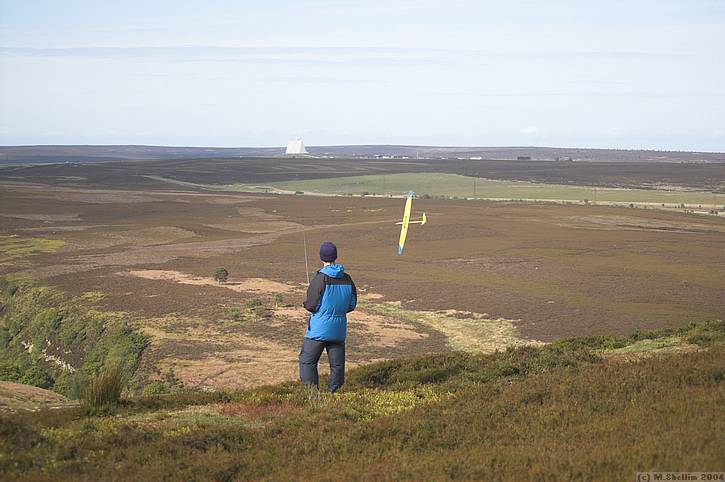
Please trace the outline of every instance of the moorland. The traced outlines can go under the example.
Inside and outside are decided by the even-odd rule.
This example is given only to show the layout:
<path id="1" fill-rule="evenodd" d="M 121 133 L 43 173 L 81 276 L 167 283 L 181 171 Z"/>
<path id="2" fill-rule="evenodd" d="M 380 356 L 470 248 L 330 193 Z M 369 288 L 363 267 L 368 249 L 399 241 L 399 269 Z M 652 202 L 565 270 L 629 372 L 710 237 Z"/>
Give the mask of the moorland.
<path id="1" fill-rule="evenodd" d="M 40 419 L 35 411 L 3 419 L 2 469 L 19 476 L 95 477 L 113 463 L 127 478 L 170 475 L 178 463 L 153 463 L 173 453 L 187 461 L 181 470 L 191 478 L 303 478 L 323 463 L 358 478 L 474 477 L 511 479 L 523 467 L 523 478 L 621 478 L 642 467 L 717 468 L 717 454 L 722 447 L 723 355 L 722 349 L 725 275 L 725 218 L 692 211 L 725 185 L 724 164 L 522 162 L 461 160 L 219 158 L 15 165 L 0 168 L 0 264 L 1 288 L 0 379 L 50 389 L 67 398 L 67 405 Z M 348 361 L 352 369 L 348 388 L 337 398 L 308 399 L 296 384 L 296 357 L 307 320 L 301 304 L 306 284 L 304 245 L 315 267 L 315 248 L 324 240 L 334 240 L 360 291 L 360 306 L 350 317 Z M 76 406 L 85 384 L 111 363 L 121 362 L 126 373 L 125 404 L 112 410 L 113 418 Z M 459 176 L 502 189 L 578 189 L 577 198 L 597 187 L 600 198 L 562 202 L 456 193 Z M 396 256 L 397 234 L 405 176 L 411 183 L 438 189 L 414 200 L 415 216 L 425 211 L 430 223 L 411 228 L 404 256 Z M 692 199 L 688 208 L 659 209 L 664 202 L 636 196 L 679 196 L 673 205 Z M 353 470 L 361 453 L 370 461 L 366 473 Z M 673 393 L 677 397 L 659 399 L 652 413 L 652 393 Z M 366 179 L 390 190 L 373 196 Z M 219 266 L 230 273 L 224 284 L 213 278 Z M 624 196 L 618 206 L 607 198 L 608 191 Z M 136 450 L 144 439 L 152 452 Z M 687 447 L 670 444 L 687 436 Z M 337 437 L 326 436 L 342 424 Z"/>

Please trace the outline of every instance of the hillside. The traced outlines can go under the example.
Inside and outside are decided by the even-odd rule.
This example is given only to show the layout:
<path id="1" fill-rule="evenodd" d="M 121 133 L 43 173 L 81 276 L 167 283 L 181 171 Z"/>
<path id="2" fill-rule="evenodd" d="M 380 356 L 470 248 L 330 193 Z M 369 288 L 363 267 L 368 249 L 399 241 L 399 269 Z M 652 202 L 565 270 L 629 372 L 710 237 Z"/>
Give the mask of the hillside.
<path id="1" fill-rule="evenodd" d="M 519 347 L 483 356 L 458 352 L 378 363 L 350 371 L 346 388 L 339 395 L 318 397 L 291 383 L 238 392 L 180 392 L 169 395 L 130 399 L 104 415 L 91 415 L 79 408 L 60 410 L 49 416 L 18 414 L 0 419 L 0 474 L 16 480 L 76 480 L 80 479 L 155 480 L 172 478 L 190 480 L 392 480 L 396 479 L 433 480 L 456 478 L 495 480 L 630 480 L 637 471 L 660 470 L 687 471 L 724 471 L 722 456 L 725 445 L 725 322 L 695 324 L 683 329 L 641 333 L 627 337 L 589 337 L 568 339 L 542 347 Z"/>
<path id="2" fill-rule="evenodd" d="M 4 381 L 0 381 L 0 412 L 14 412 L 24 410 L 34 411 L 44 409 L 55 408 L 76 405 L 65 397 L 57 393 L 51 391 L 28 385 Z"/>
<path id="3" fill-rule="evenodd" d="M 121 363 L 129 376 L 136 370 L 138 359 L 147 342 L 146 338 L 132 329 L 120 313 L 97 311 L 97 305 L 103 298 L 103 293 L 87 292 L 75 297 L 70 297 L 56 289 L 36 285 L 27 281 L 9 281 L 0 277 L 0 380 L 32 385 L 45 389 L 50 389 L 62 395 L 77 399 L 87 379 L 109 363 Z"/>

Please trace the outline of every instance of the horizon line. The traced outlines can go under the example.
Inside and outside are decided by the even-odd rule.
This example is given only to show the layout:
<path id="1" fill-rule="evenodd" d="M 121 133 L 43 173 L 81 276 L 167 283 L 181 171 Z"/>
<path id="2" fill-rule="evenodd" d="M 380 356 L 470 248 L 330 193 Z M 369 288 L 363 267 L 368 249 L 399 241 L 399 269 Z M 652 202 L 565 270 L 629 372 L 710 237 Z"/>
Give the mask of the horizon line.
<path id="1" fill-rule="evenodd" d="M 657 148 L 611 147 L 552 146 L 542 145 L 468 145 L 440 145 L 418 144 L 345 144 L 305 145 L 306 148 L 375 147 L 427 148 L 434 149 L 555 149 L 578 149 L 608 151 L 637 151 L 660 152 L 701 153 L 710 154 L 725 154 L 725 151 L 705 150 L 692 150 Z M 199 149 L 223 149 L 227 150 L 242 149 L 285 149 L 285 145 L 259 146 L 220 146 L 186 145 L 144 144 L 54 144 L 18 144 L 0 145 L 0 149 L 9 148 L 78 147 L 129 147 L 152 148 Z"/>

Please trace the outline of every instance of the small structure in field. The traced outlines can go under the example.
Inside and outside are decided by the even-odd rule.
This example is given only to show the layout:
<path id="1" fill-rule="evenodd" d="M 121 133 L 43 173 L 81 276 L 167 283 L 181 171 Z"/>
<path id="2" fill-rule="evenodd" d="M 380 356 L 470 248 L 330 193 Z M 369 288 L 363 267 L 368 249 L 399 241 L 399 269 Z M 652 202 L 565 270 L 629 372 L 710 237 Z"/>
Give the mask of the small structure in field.
<path id="1" fill-rule="evenodd" d="M 308 154 L 302 139 L 295 140 L 291 140 L 288 142 L 285 154 L 288 155 L 299 155 Z"/>

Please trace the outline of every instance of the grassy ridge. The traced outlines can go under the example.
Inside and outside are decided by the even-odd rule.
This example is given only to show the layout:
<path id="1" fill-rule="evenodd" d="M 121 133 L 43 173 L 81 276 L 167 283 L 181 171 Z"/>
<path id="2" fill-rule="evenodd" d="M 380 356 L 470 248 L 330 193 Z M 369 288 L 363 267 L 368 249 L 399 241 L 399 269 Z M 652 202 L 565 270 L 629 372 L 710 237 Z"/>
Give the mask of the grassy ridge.
<path id="1" fill-rule="evenodd" d="M 547 184 L 518 181 L 501 181 L 477 178 L 453 174 L 431 173 L 407 173 L 405 174 L 371 175 L 305 180 L 270 183 L 264 185 L 287 191 L 297 191 L 333 194 L 402 194 L 412 189 L 418 195 L 490 198 L 499 199 L 522 199 L 553 200 L 610 202 L 629 203 L 664 203 L 670 205 L 712 205 L 713 197 L 710 192 L 688 191 L 673 191 L 638 189 L 595 188 L 586 186 Z M 721 195 L 716 201 L 721 208 L 725 201 Z"/>
<path id="2" fill-rule="evenodd" d="M 53 390 L 71 398 L 79 398 L 88 378 L 96 374 L 109 362 L 122 364 L 126 374 L 131 375 L 135 369 L 138 359 L 147 342 L 146 338 L 134 331 L 123 319 L 123 314 L 98 311 L 95 306 L 103 294 L 91 292 L 69 299 L 67 295 L 55 289 L 36 286 L 28 282 L 16 282 L 0 280 L 0 380 L 17 382 Z"/>
<path id="3" fill-rule="evenodd" d="M 173 395 L 129 400 L 113 417 L 88 416 L 75 409 L 56 411 L 52 417 L 23 414 L 0 420 L 0 473 L 21 479 L 44 477 L 61 480 L 116 478 L 130 480 L 184 479 L 203 480 L 263 479 L 268 480 L 383 480 L 400 479 L 429 480 L 459 478 L 494 480 L 630 480 L 638 470 L 723 471 L 722 456 L 725 440 L 725 322 L 709 322 L 682 329 L 639 334 L 629 337 L 592 337 L 571 339 L 541 347 L 519 347 L 488 355 L 458 352 L 375 364 L 351 371 L 344 391 L 336 396 L 311 397 L 301 386 L 292 383 L 235 393 L 180 393 Z"/>

